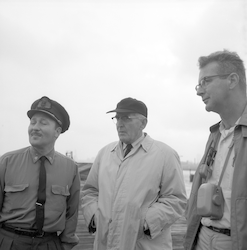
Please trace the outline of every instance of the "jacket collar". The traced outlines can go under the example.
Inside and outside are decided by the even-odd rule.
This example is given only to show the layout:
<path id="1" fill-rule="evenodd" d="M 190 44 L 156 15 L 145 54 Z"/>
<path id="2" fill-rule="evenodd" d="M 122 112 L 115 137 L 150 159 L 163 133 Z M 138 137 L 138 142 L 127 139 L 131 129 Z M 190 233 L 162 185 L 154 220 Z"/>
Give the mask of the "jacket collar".
<path id="1" fill-rule="evenodd" d="M 213 133 L 219 130 L 220 122 L 219 122 L 215 124 L 210 127 L 210 132 Z"/>
<path id="2" fill-rule="evenodd" d="M 247 106 L 246 106 L 242 115 L 239 122 L 239 125 L 246 127 L 247 127 Z"/>

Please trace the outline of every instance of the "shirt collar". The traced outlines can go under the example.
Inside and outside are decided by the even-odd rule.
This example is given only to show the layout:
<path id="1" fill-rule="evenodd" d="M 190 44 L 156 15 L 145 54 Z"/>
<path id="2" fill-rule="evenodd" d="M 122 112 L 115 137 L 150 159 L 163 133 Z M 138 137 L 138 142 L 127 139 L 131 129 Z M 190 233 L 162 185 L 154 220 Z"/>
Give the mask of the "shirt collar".
<path id="1" fill-rule="evenodd" d="M 41 156 L 44 156 L 42 155 L 41 155 L 36 151 L 34 147 L 31 146 L 30 149 L 30 153 L 34 163 L 35 163 L 39 160 Z M 50 163 L 51 164 L 53 164 L 55 155 L 55 151 L 54 149 L 47 154 L 45 156 Z"/>
<path id="2" fill-rule="evenodd" d="M 131 144 L 133 148 L 140 145 L 143 140 L 145 136 L 144 137 L 144 133 L 142 133 L 141 137 L 140 137 L 135 141 Z M 122 146 L 123 144 L 123 150 L 125 150 L 125 149 L 127 145 L 128 144 L 123 143 Z"/>

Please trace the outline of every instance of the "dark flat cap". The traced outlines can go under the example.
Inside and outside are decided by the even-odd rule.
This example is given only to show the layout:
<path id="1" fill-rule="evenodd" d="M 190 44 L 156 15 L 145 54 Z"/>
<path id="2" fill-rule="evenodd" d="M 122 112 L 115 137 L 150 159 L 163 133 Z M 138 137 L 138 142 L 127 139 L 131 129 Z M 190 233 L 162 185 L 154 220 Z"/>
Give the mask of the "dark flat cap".
<path id="1" fill-rule="evenodd" d="M 62 133 L 69 129 L 70 123 L 70 119 L 68 114 L 64 107 L 56 101 L 52 100 L 45 96 L 43 96 L 43 97 L 37 100 L 32 104 L 31 108 L 27 113 L 28 117 L 31 119 L 34 114 L 38 112 L 42 112 L 48 115 L 53 119 L 61 126 L 62 130 L 61 134 Z"/>
<path id="2" fill-rule="evenodd" d="M 116 109 L 106 112 L 108 113 L 112 112 L 133 113 L 138 113 L 144 115 L 146 118 L 147 116 L 147 109 L 146 105 L 142 102 L 136 99 L 130 98 L 130 97 L 122 100 L 118 103 Z"/>

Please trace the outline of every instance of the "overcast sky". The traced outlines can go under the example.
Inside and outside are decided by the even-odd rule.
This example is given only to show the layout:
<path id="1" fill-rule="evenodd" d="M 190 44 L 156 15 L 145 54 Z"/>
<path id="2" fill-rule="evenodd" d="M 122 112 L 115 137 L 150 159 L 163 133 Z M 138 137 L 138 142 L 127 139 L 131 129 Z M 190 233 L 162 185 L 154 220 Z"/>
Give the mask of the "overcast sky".
<path id="1" fill-rule="evenodd" d="M 205 105 L 195 91 L 199 73 L 197 61 L 199 57 L 220 50 L 226 49 L 237 52 L 247 64 L 247 4 L 245 0 L 197 0 L 129 1 L 125 0 L 105 1 L 13 1 L 0 1 L 0 154 L 24 147 L 29 145 L 27 130 L 29 123 L 26 113 L 34 101 L 45 95 L 61 103 L 69 113 L 71 121 L 70 129 L 59 137 L 56 143 L 56 150 L 64 154 L 68 151 L 73 151 L 75 161 L 91 161 L 103 146 L 118 139 L 115 126 L 111 120 L 114 113 L 106 114 L 107 111 L 114 109 L 120 100 L 127 97 L 132 97 L 143 101 L 148 107 L 148 124 L 145 130 L 151 137 L 166 143 L 175 149 L 181 157 L 181 161 L 189 161 L 198 162 L 203 153 L 209 132 L 209 126 L 219 121 L 219 115 L 205 111 Z"/>

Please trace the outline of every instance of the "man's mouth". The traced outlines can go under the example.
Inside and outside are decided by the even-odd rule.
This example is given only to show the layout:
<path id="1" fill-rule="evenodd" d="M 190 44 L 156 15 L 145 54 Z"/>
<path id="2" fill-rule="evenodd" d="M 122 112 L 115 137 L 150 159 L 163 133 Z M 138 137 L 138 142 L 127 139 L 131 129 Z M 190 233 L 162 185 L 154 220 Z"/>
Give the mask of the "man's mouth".
<path id="1" fill-rule="evenodd" d="M 41 134 L 35 133 L 31 133 L 31 136 L 34 137 L 41 137 Z"/>
<path id="2" fill-rule="evenodd" d="M 125 134 L 127 132 L 123 131 L 118 131 L 119 134 Z"/>

